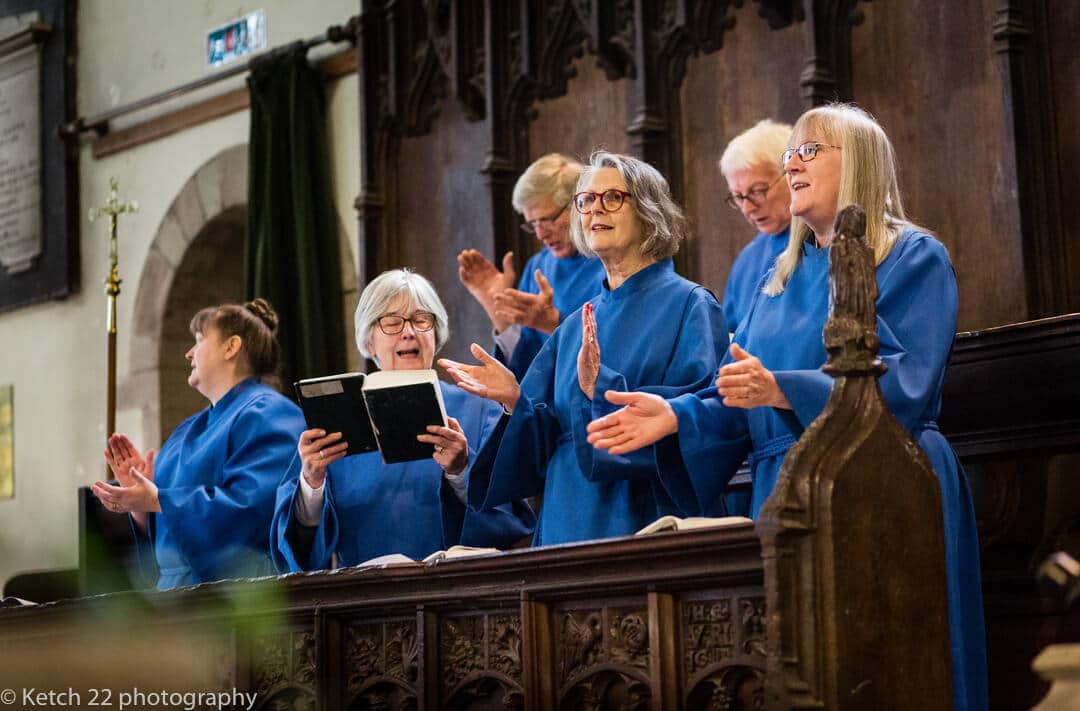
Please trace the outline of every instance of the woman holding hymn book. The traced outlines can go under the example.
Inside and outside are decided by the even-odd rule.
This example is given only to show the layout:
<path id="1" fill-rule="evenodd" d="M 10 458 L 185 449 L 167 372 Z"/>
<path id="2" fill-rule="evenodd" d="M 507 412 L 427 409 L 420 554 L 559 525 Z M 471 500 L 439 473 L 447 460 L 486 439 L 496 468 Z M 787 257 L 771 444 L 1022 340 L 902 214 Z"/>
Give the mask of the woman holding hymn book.
<path id="1" fill-rule="evenodd" d="M 348 442 L 340 431 L 311 427 L 300 435 L 296 453 L 278 489 L 276 510 L 270 535 L 272 553 L 279 572 L 330 569 L 335 555 L 340 566 L 353 566 L 383 555 L 400 554 L 416 560 L 455 545 L 507 548 L 531 533 L 535 517 L 527 506 L 516 502 L 485 512 L 466 510 L 465 495 L 469 468 L 476 450 L 494 429 L 502 414 L 501 407 L 437 380 L 431 368 L 435 354 L 449 338 L 447 313 L 433 286 L 424 277 L 403 269 L 383 273 L 364 288 L 355 315 L 355 331 L 360 354 L 372 358 L 383 372 L 368 377 L 364 393 L 381 452 L 372 451 L 366 443 Z M 391 411 L 377 411 L 371 386 L 381 374 L 406 375 L 397 371 L 429 371 L 408 379 L 413 382 L 430 381 L 448 414 L 445 424 L 429 425 L 426 433 L 406 435 L 421 444 L 421 452 L 391 456 L 390 449 L 403 449 L 403 434 L 392 429 L 409 419 L 404 405 L 399 419 Z M 345 382 L 339 377 L 297 383 L 303 403 L 306 384 Z M 399 403 L 386 387 L 382 402 Z M 343 423 L 357 413 L 342 413 Z M 310 423 L 313 412 L 304 406 Z"/>
<path id="2" fill-rule="evenodd" d="M 472 352 L 481 364 L 471 365 L 444 360 L 439 361 L 464 390 L 495 400 L 511 413 L 500 440 L 489 440 L 471 471 L 468 488 L 470 508 L 481 509 L 544 493 L 534 542 L 539 545 L 629 535 L 662 516 L 684 514 L 662 488 L 650 450 L 615 456 L 592 447 L 587 440 L 587 423 L 616 409 L 602 397 L 606 390 L 644 390 L 667 398 L 697 391 L 713 382 L 719 357 L 727 347 L 727 327 L 720 305 L 708 290 L 675 274 L 672 258 L 687 233 L 686 221 L 663 176 L 649 164 L 629 156 L 597 151 L 581 175 L 572 202 L 571 231 L 579 253 L 599 257 L 607 274 L 599 294 L 565 317 L 533 361 L 520 385 L 511 371 L 473 343 Z M 705 515 L 723 515 L 723 499 L 717 498 L 718 509 Z"/>

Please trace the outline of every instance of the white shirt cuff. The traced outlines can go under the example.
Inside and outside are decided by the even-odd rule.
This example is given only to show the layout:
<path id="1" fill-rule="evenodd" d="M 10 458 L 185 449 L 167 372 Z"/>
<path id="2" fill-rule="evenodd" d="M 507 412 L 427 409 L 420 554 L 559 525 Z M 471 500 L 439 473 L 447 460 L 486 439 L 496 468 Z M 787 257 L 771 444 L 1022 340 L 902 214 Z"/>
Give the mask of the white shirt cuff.
<path id="1" fill-rule="evenodd" d="M 449 473 L 444 471 L 443 473 L 444 477 L 450 486 L 457 499 L 462 503 L 466 503 L 466 496 L 467 484 L 465 472 L 455 475 Z"/>
<path id="2" fill-rule="evenodd" d="M 295 509 L 294 513 L 298 522 L 302 525 L 312 527 L 317 526 L 321 523 L 325 497 L 325 484 L 316 489 L 311 486 L 301 473 L 299 480 L 299 489 L 300 495 L 296 497 Z"/>
<path id="3" fill-rule="evenodd" d="M 501 332 L 492 331 L 495 343 L 505 356 L 508 363 L 511 359 L 514 351 L 521 338 L 521 324 L 514 324 Z"/>

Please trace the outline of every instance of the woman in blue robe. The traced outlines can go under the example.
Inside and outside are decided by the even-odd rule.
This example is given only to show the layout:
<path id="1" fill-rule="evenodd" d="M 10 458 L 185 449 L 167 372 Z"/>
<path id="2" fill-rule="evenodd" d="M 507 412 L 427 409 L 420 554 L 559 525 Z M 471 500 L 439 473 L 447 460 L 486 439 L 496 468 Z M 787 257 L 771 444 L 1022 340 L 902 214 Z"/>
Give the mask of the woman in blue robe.
<path id="1" fill-rule="evenodd" d="M 125 434 L 111 435 L 105 456 L 120 486 L 97 481 L 92 489 L 109 510 L 130 512 L 141 561 L 151 567 L 151 557 L 159 572 L 157 587 L 163 589 L 221 579 L 273 574 L 267 538 L 280 471 L 293 456 L 295 442 L 305 423 L 298 406 L 261 381 L 272 378 L 278 367 L 279 349 L 275 336 L 278 318 L 266 300 L 257 299 L 242 306 L 233 304 L 203 309 L 192 320 L 191 329 L 196 341 L 185 357 L 192 363 L 188 383 L 211 401 L 211 406 L 181 423 L 155 457 L 153 449 L 144 457 Z"/>
<path id="2" fill-rule="evenodd" d="M 652 444 L 661 477 L 670 494 L 686 508 L 700 507 L 719 495 L 740 462 L 749 454 L 753 480 L 751 515 L 756 516 L 775 484 L 785 453 L 823 409 L 832 389 L 832 379 L 820 370 L 826 359 L 821 333 L 829 314 L 828 253 L 838 207 L 855 202 L 867 209 L 867 240 L 876 255 L 879 296 L 876 300 L 880 356 L 889 369 L 879 380 L 888 406 L 926 452 L 940 482 L 943 506 L 955 709 L 977 711 L 987 708 L 987 682 L 978 543 L 973 505 L 966 477 L 955 453 L 937 429 L 944 375 L 956 327 L 958 295 L 954 272 L 944 245 L 905 218 L 897 185 L 893 147 L 878 124 L 867 114 L 854 106 L 834 105 L 808 111 L 797 123 L 783 161 L 792 195 L 791 242 L 755 295 L 749 312 L 738 328 L 713 390 L 665 401 L 644 393 L 608 393 L 608 397 L 626 407 L 590 425 L 590 442 L 612 454 Z"/>
<path id="3" fill-rule="evenodd" d="M 726 147 L 718 164 L 730 190 L 725 203 L 739 212 L 758 233 L 740 252 L 732 264 L 722 301 L 729 332 L 734 333 L 749 309 L 761 281 L 788 243 L 790 220 L 790 195 L 783 171 L 776 158 L 786 147 L 792 129 L 790 125 L 765 119 L 733 138 Z"/>
<path id="4" fill-rule="evenodd" d="M 270 541 L 275 564 L 280 572 L 328 569 L 334 564 L 352 566 L 383 555 L 400 553 L 416 560 L 454 545 L 507 548 L 532 532 L 534 517 L 526 505 L 512 502 L 500 508 L 482 512 L 467 510 L 464 501 L 469 466 L 479 446 L 495 428 L 503 412 L 499 406 L 448 384 L 440 383 L 450 426 L 433 426 L 418 439 L 436 445 L 432 459 L 385 465 L 377 451 L 345 457 L 348 444 L 339 434 L 316 429 L 303 431 L 295 454 L 279 486 Z M 363 356 L 373 358 L 383 370 L 426 369 L 449 336 L 447 313 L 432 285 L 422 275 L 395 269 L 376 277 L 363 291 L 355 315 L 357 343 Z"/>
<path id="5" fill-rule="evenodd" d="M 517 180 L 512 197 L 514 209 L 525 218 L 521 229 L 535 237 L 544 247 L 528 260 L 515 290 L 514 283 L 513 253 L 504 255 L 502 272 L 476 250 L 465 250 L 458 256 L 460 280 L 486 310 L 494 330 L 494 356 L 509 368 L 520 381 L 549 336 L 567 315 L 578 309 L 590 298 L 600 293 L 604 272 L 600 259 L 579 253 L 570 235 L 570 202 L 583 166 L 568 156 L 552 152 L 543 156 L 532 163 Z"/>
<path id="6" fill-rule="evenodd" d="M 469 504 L 479 509 L 542 493 L 544 498 L 534 542 L 539 545 L 630 534 L 663 515 L 682 513 L 660 485 L 651 451 L 614 456 L 588 445 L 585 426 L 593 419 L 614 409 L 600 394 L 609 389 L 642 389 L 667 397 L 694 392 L 710 382 L 728 337 L 720 306 L 708 290 L 675 274 L 671 257 L 685 234 L 685 221 L 662 176 L 648 164 L 631 157 L 599 152 L 582 175 L 574 201 L 573 236 L 581 253 L 598 255 L 607 271 L 602 293 L 565 319 L 539 353 L 520 385 L 509 371 L 474 344 L 473 353 L 482 364 L 467 365 L 446 360 L 439 361 L 465 390 L 496 400 L 511 412 L 500 441 L 490 440 L 470 475 Z"/>

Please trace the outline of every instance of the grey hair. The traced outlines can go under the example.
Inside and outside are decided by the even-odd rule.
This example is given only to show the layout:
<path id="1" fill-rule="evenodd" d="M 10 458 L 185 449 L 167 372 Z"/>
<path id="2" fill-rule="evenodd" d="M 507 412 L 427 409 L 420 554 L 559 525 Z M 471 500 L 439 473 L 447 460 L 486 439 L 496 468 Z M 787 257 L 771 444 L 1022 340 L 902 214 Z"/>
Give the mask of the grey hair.
<path id="1" fill-rule="evenodd" d="M 360 297 L 354 316 L 354 327 L 357 346 L 362 356 L 378 361 L 371 349 L 372 329 L 376 327 L 377 319 L 386 312 L 395 299 L 404 294 L 408 295 L 409 303 L 420 309 L 430 311 L 435 317 L 436 353 L 443 348 L 449 337 L 448 314 L 434 287 L 428 279 L 407 269 L 397 269 L 384 272 L 367 284 Z"/>
<path id="2" fill-rule="evenodd" d="M 779 157 L 787 147 L 793 130 L 791 125 L 774 121 L 770 119 L 763 119 L 731 140 L 727 145 L 719 161 L 720 172 L 726 177 L 740 170 L 744 170 L 757 166 L 766 166 L 774 168 L 778 174 L 784 171 L 780 164 Z"/>
<path id="3" fill-rule="evenodd" d="M 589 166 L 584 169 L 576 187 L 576 191 L 584 190 L 596 172 L 604 168 L 614 168 L 620 173 L 631 196 L 628 202 L 641 223 L 642 240 L 639 249 L 641 254 L 646 255 L 657 261 L 671 257 L 676 254 L 681 243 L 688 235 L 689 227 L 682 209 L 671 197 L 668 182 L 658 170 L 649 164 L 635 157 L 596 150 L 591 156 Z M 575 210 L 572 214 L 571 225 L 571 236 L 578 251 L 587 256 L 596 256 L 588 244 L 582 225 L 582 215 Z"/>
<path id="4" fill-rule="evenodd" d="M 549 196 L 557 205 L 567 205 L 571 200 L 583 168 L 582 164 L 569 156 L 557 153 L 549 153 L 534 161 L 522 174 L 515 183 L 512 195 L 512 205 L 517 212 L 523 214 L 527 206 Z"/>

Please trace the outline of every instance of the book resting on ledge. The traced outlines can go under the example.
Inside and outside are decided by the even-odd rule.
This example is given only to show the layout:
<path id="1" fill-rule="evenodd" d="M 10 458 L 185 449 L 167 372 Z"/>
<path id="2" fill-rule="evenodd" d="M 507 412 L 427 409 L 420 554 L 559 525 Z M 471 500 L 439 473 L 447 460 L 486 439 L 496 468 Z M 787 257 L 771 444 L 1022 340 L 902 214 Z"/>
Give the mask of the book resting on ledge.
<path id="1" fill-rule="evenodd" d="M 740 516 L 720 517 L 692 517 L 682 518 L 671 515 L 666 515 L 656 520 L 637 531 L 634 535 L 643 535 L 661 532 L 670 531 L 729 526 L 753 522 L 749 518 Z"/>
<path id="2" fill-rule="evenodd" d="M 347 456 L 378 450 L 387 464 L 430 458 L 434 450 L 432 444 L 417 441 L 417 435 L 426 434 L 428 425 L 447 426 L 447 418 L 437 375 L 433 369 L 381 371 L 370 373 L 346 373 L 296 381 L 294 388 L 308 427 L 323 429 L 328 433 L 341 432 L 348 445 Z"/>

